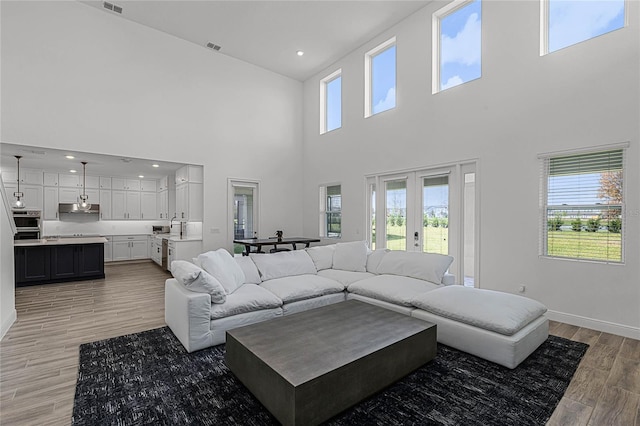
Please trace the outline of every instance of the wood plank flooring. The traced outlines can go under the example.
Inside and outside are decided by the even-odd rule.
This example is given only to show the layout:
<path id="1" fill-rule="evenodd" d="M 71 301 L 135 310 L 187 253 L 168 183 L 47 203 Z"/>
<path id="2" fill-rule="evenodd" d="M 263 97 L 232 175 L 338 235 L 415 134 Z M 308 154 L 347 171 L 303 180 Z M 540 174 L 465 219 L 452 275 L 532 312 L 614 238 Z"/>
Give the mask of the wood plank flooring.
<path id="1" fill-rule="evenodd" d="M 16 289 L 16 307 L 19 317 L 0 344 L 0 425 L 70 425 L 78 366 L 78 349 L 80 344 L 164 326 L 164 282 L 170 275 L 151 262 L 130 264 L 107 264 L 105 268 L 106 278 L 101 280 L 27 287 Z M 565 395 L 548 424 L 598 426 L 603 425 L 640 426 L 640 341 L 551 321 L 550 333 L 590 344 L 590 348 L 581 363 Z"/>

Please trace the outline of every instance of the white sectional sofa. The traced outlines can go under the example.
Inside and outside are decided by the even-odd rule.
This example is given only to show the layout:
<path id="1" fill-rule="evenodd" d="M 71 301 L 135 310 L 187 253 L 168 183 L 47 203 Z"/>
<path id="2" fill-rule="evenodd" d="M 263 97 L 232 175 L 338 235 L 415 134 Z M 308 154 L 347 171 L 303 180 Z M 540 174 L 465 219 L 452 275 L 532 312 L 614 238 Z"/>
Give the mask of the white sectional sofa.
<path id="1" fill-rule="evenodd" d="M 165 282 L 165 321 L 188 352 L 223 343 L 227 330 L 351 299 L 373 304 L 438 324 L 438 341 L 513 369 L 548 337 L 548 321 L 544 315 L 546 308 L 536 301 L 516 295 L 453 285 L 456 278 L 446 272 L 452 261 L 452 257 L 434 254 L 378 250 L 370 252 L 364 242 L 351 242 L 271 254 L 252 254 L 248 257 L 232 257 L 223 249 L 202 254 L 192 262 L 176 261 L 172 268 L 175 277 Z"/>

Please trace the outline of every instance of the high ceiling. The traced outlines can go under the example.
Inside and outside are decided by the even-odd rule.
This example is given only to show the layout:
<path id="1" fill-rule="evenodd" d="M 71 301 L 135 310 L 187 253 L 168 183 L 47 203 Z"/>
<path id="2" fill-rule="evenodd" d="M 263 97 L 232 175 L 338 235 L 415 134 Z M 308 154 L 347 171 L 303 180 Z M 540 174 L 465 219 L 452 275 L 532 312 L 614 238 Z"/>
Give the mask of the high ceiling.
<path id="1" fill-rule="evenodd" d="M 210 54 L 224 54 L 298 80 L 303 81 L 315 74 L 432 1 L 417 0 L 403 1 L 371 1 L 367 0 L 345 1 L 328 0 L 318 1 L 241 1 L 205 1 L 107 0 L 113 4 L 122 7 L 122 15 L 105 9 L 102 1 L 87 1 L 81 2 L 103 11 L 161 31 L 204 47 L 209 42 L 222 47 L 218 52 L 212 50 Z M 303 57 L 296 54 L 298 50 L 304 51 Z"/>

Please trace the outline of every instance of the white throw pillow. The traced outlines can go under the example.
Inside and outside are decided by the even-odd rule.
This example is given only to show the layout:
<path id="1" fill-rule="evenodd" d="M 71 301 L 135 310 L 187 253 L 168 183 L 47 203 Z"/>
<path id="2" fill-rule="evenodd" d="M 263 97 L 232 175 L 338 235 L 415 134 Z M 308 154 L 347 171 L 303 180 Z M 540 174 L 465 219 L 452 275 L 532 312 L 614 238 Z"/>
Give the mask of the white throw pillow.
<path id="1" fill-rule="evenodd" d="M 171 272 L 178 282 L 185 286 L 190 291 L 210 294 L 212 303 L 220 304 L 226 302 L 226 294 L 225 290 L 218 280 L 199 267 L 192 263 L 180 260 L 176 260 L 171 263 Z"/>
<path id="2" fill-rule="evenodd" d="M 366 266 L 366 272 L 377 274 L 377 270 L 380 263 L 385 254 L 391 250 L 384 248 L 386 249 L 378 249 L 368 254 Z"/>
<path id="3" fill-rule="evenodd" d="M 411 277 L 428 281 L 433 283 L 440 284 L 445 273 L 453 261 L 453 257 L 434 253 L 409 252 L 401 251 L 390 251 L 384 255 L 377 269 L 377 274 L 390 274 Z"/>
<path id="4" fill-rule="evenodd" d="M 268 254 L 249 254 L 256 265 L 261 275 L 262 281 L 290 276 L 298 275 L 311 274 L 316 275 L 317 271 L 311 258 L 304 249 L 299 251 L 283 252 Z"/>
<path id="5" fill-rule="evenodd" d="M 333 269 L 358 272 L 366 272 L 367 254 L 368 249 L 365 241 L 354 241 L 356 242 L 340 243 L 336 244 L 333 259 Z"/>
<path id="6" fill-rule="evenodd" d="M 311 247 L 305 249 L 311 258 L 317 270 L 318 271 L 332 268 L 333 262 L 333 257 L 335 248 L 335 244 L 331 244 L 333 245 Z"/>
<path id="7" fill-rule="evenodd" d="M 231 294 L 239 287 L 243 285 L 245 281 L 244 273 L 238 264 L 226 250 L 221 248 L 215 251 L 210 251 L 199 255 L 197 259 L 203 269 L 218 280 L 224 288 L 227 294 Z"/>
<path id="8" fill-rule="evenodd" d="M 245 278 L 244 284 L 261 284 L 261 279 L 258 270 L 255 264 L 250 257 L 244 256 L 238 256 L 233 258 L 243 271 Z"/>

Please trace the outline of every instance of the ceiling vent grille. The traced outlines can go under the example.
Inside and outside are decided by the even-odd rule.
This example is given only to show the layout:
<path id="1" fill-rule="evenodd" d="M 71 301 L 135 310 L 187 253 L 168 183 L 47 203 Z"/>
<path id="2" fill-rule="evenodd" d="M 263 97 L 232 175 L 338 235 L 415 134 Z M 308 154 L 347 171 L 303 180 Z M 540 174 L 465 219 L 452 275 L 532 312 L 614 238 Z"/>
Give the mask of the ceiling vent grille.
<path id="1" fill-rule="evenodd" d="M 117 13 L 122 14 L 123 9 L 119 6 L 112 3 L 107 2 L 103 2 L 103 6 L 104 8 Z"/>
<path id="2" fill-rule="evenodd" d="M 206 47 L 213 50 L 218 51 L 221 49 L 221 46 L 215 44 L 211 42 L 208 42 L 206 45 Z"/>

